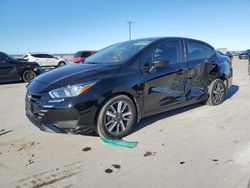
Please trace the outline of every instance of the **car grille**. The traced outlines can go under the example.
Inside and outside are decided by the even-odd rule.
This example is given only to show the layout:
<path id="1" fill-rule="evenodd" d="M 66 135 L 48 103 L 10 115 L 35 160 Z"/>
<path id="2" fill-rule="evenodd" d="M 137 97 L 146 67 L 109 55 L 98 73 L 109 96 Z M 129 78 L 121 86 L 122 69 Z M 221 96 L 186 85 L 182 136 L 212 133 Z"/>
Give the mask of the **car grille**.
<path id="1" fill-rule="evenodd" d="M 50 105 L 41 105 L 41 100 L 43 96 L 44 95 L 39 94 L 35 94 L 30 92 L 27 92 L 26 97 L 26 104 L 25 106 L 27 115 L 31 118 L 33 117 L 35 119 L 32 121 L 36 121 L 36 123 L 40 123 L 42 118 L 47 112 L 47 111 L 54 106 Z"/>

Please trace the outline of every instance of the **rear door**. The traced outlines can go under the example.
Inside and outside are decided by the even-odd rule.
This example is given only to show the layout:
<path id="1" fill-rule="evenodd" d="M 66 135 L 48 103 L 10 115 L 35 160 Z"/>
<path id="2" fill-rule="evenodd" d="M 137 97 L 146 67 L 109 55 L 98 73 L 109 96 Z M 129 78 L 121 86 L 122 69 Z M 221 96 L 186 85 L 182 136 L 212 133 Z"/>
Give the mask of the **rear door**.
<path id="1" fill-rule="evenodd" d="M 36 58 L 36 60 L 35 60 L 39 65 L 43 66 L 47 66 L 48 65 L 47 61 L 48 63 L 47 58 L 48 57 L 44 54 L 33 54 L 32 56 Z"/>
<path id="2" fill-rule="evenodd" d="M 187 64 L 187 79 L 186 90 L 187 100 L 196 99 L 198 99 L 204 96 L 207 92 L 209 80 L 210 79 L 209 74 L 211 68 L 214 68 L 213 60 L 213 56 L 215 53 L 213 48 L 205 43 L 199 41 L 188 39 L 187 38 L 185 47 Z"/>
<path id="3" fill-rule="evenodd" d="M 54 56 L 47 54 L 45 55 L 47 59 L 47 62 L 46 62 L 48 66 L 56 66 L 57 64 L 57 60 Z"/>
<path id="4" fill-rule="evenodd" d="M 186 76 L 186 65 L 183 60 L 182 40 L 176 39 L 168 39 L 155 46 L 148 50 L 142 55 L 141 60 L 142 79 L 143 83 L 145 83 L 143 95 L 144 95 L 144 112 L 150 114 L 156 113 L 165 110 L 170 107 L 177 104 L 183 103 L 186 101 L 185 94 L 185 90 L 184 83 Z M 156 68 L 154 72 L 149 72 L 150 63 L 158 59 L 170 61 L 167 67 Z"/>
<path id="5" fill-rule="evenodd" d="M 33 61 L 37 62 L 39 65 L 43 66 L 43 61 L 40 54 L 32 54 L 30 55 L 36 59 L 32 60 Z"/>

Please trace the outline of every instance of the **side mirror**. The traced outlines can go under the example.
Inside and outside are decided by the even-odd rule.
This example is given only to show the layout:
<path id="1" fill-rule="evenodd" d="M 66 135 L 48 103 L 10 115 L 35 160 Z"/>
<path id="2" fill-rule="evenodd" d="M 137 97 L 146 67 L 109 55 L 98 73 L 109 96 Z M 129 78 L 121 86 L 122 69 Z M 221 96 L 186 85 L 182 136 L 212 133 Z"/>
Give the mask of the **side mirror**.
<path id="1" fill-rule="evenodd" d="M 156 60 L 152 62 L 151 63 L 151 67 L 149 69 L 150 74 L 152 72 L 157 68 L 168 67 L 169 65 L 169 61 L 167 60 Z"/>

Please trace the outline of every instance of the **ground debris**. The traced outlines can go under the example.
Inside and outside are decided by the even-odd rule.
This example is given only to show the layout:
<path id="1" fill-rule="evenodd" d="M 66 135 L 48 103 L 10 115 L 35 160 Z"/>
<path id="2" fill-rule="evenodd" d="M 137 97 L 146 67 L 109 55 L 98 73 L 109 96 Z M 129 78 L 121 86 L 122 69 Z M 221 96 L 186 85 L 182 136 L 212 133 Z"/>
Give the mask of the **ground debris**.
<path id="1" fill-rule="evenodd" d="M 24 166 L 27 167 L 27 166 L 32 164 L 33 163 L 35 162 L 31 159 L 29 159 L 28 163 Z"/>
<path id="2" fill-rule="evenodd" d="M 122 167 L 120 165 L 116 164 L 112 164 L 111 166 L 117 169 L 120 169 Z"/>
<path id="3" fill-rule="evenodd" d="M 113 170 L 111 169 L 106 169 L 105 172 L 109 174 L 113 172 Z"/>
<path id="4" fill-rule="evenodd" d="M 144 157 L 153 156 L 155 156 L 156 152 L 152 152 L 148 151 L 145 153 L 144 152 Z"/>
<path id="5" fill-rule="evenodd" d="M 82 151 L 86 151 L 84 152 L 89 151 L 91 150 L 91 147 L 86 147 L 82 149 Z"/>

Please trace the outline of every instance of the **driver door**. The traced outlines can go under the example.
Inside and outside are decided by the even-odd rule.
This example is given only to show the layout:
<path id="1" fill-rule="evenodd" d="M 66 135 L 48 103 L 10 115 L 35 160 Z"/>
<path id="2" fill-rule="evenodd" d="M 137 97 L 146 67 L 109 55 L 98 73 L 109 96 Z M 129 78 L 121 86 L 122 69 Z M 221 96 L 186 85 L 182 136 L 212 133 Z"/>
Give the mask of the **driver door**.
<path id="1" fill-rule="evenodd" d="M 163 111 L 176 105 L 186 102 L 185 90 L 186 68 L 186 64 L 183 57 L 183 44 L 182 40 L 175 40 L 167 40 L 148 50 L 142 55 L 141 59 L 141 63 L 142 77 L 144 85 L 144 93 L 143 91 L 144 99 L 144 112 L 147 114 L 153 114 L 158 112 Z M 157 60 L 170 62 L 166 67 L 161 67 L 155 68 L 153 72 L 149 72 L 150 64 Z"/>

